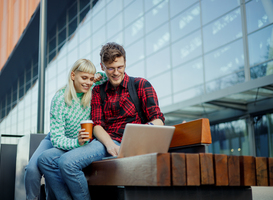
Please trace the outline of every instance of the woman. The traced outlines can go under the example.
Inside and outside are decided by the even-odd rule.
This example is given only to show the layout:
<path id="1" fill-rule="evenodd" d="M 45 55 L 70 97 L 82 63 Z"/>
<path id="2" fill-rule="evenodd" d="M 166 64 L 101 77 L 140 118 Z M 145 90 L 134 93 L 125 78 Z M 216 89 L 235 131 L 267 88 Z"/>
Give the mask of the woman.
<path id="1" fill-rule="evenodd" d="M 39 146 L 32 156 L 26 169 L 25 174 L 25 186 L 27 199 L 37 199 L 40 191 L 40 182 L 42 174 L 37 166 L 37 160 L 41 153 L 48 149 L 55 147 L 65 150 L 68 150 L 82 146 L 90 141 L 86 137 L 87 133 L 80 129 L 80 122 L 83 120 L 90 119 L 91 89 L 94 87 L 93 82 L 100 84 L 106 81 L 108 77 L 103 73 L 96 73 L 96 69 L 92 62 L 86 59 L 79 59 L 74 64 L 69 74 L 68 83 L 66 86 L 58 91 L 53 98 L 51 105 L 50 118 L 50 132 L 41 142 Z M 46 184 L 47 199 L 53 199 L 55 198 L 51 191 L 49 184 Z M 47 179 L 45 183 L 48 183 Z"/>

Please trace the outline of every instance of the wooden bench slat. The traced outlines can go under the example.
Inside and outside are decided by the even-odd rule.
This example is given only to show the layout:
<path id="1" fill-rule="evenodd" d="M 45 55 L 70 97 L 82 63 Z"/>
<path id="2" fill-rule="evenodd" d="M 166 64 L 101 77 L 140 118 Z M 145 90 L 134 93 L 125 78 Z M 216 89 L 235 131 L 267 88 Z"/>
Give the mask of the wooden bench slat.
<path id="1" fill-rule="evenodd" d="M 214 160 L 215 178 L 215 185 L 218 186 L 227 186 L 229 185 L 228 174 L 228 168 L 227 161 L 228 156 L 223 154 L 215 154 L 214 156 Z"/>
<path id="2" fill-rule="evenodd" d="M 256 169 L 255 158 L 252 156 L 240 156 L 240 167 L 241 181 L 241 185 L 244 186 L 255 186 L 256 184 Z"/>
<path id="3" fill-rule="evenodd" d="M 241 181 L 240 178 L 240 157 L 238 156 L 228 156 L 228 172 L 229 186 L 240 186 Z"/>
<path id="4" fill-rule="evenodd" d="M 175 125 L 174 126 L 176 127 L 173 136 L 170 146 L 170 148 L 182 146 L 184 146 L 196 144 L 211 144 L 211 136 L 209 120 L 206 118 L 204 118 L 200 119 Z"/>
<path id="5" fill-rule="evenodd" d="M 213 159 L 213 155 L 210 153 L 201 153 L 199 154 L 200 158 L 200 162 L 201 180 L 201 185 L 211 185 L 215 184 L 214 177 L 214 172 Z"/>
<path id="6" fill-rule="evenodd" d="M 187 185 L 186 178 L 186 157 L 184 153 L 172 153 L 171 156 L 172 175 L 172 185 L 177 186 L 185 186 Z"/>
<path id="7" fill-rule="evenodd" d="M 269 177 L 269 186 L 273 186 L 273 158 L 271 157 L 269 158 L 268 159 L 268 172 L 269 174 L 268 173 Z"/>
<path id="8" fill-rule="evenodd" d="M 171 177 L 170 166 L 170 154 L 168 153 L 163 154 L 157 153 L 152 153 L 154 154 L 149 154 L 124 158 L 107 160 L 98 161 L 94 162 L 87 168 L 85 168 L 85 174 L 89 185 L 107 185 L 138 186 L 170 186 L 171 182 L 170 175 Z"/>
<path id="9" fill-rule="evenodd" d="M 268 167 L 267 158 L 265 157 L 257 157 L 255 158 L 256 166 L 256 172 L 257 186 L 268 186 Z"/>
<path id="10" fill-rule="evenodd" d="M 187 185 L 190 186 L 199 186 L 200 184 L 200 166 L 199 168 L 200 163 L 199 158 L 199 154 L 186 154 L 186 165 L 187 181 Z"/>

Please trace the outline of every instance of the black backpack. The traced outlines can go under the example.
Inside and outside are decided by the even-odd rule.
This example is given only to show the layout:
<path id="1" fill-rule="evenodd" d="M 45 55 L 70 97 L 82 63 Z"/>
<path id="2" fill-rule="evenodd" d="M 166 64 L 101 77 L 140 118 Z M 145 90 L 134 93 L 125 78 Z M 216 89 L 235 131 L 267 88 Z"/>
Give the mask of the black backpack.
<path id="1" fill-rule="evenodd" d="M 137 94 L 136 87 L 134 83 L 134 77 L 129 77 L 128 89 L 130 96 L 131 99 L 135 106 L 139 116 L 141 119 L 141 123 L 143 124 L 147 123 L 147 120 L 142 109 L 139 98 Z M 102 107 L 103 108 L 105 104 L 105 101 L 106 95 L 104 91 L 105 91 L 106 83 L 108 82 L 106 82 L 100 86 L 100 92 Z"/>

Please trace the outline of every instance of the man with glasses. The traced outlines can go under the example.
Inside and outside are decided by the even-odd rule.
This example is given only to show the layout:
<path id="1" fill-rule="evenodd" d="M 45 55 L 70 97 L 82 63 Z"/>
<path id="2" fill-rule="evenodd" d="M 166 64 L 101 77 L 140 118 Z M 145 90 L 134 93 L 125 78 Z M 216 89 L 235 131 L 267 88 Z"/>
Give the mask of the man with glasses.
<path id="1" fill-rule="evenodd" d="M 114 43 L 107 43 L 102 48 L 100 53 L 101 61 L 101 68 L 106 74 L 109 80 L 106 83 L 104 91 L 106 94 L 103 104 L 100 94 L 100 89 L 101 85 L 95 86 L 92 92 L 91 111 L 91 116 L 94 123 L 94 136 L 106 147 L 107 151 L 110 155 L 117 156 L 119 149 L 119 145 L 114 142 L 121 142 L 125 126 L 128 123 L 142 123 L 128 90 L 129 76 L 125 73 L 126 63 L 126 53 L 124 49 L 121 45 Z M 164 117 L 158 105 L 158 101 L 156 93 L 151 84 L 146 80 L 142 78 L 135 78 L 134 82 L 143 112 L 147 120 L 145 123 L 152 125 L 164 125 Z"/>

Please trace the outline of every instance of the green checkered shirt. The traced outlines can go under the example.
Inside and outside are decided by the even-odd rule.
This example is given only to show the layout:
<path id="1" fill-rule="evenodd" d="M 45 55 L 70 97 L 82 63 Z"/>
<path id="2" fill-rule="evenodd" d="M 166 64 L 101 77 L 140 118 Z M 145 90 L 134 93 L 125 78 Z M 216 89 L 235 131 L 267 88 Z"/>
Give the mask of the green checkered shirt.
<path id="1" fill-rule="evenodd" d="M 83 120 L 90 119 L 90 114 L 91 108 L 89 107 L 85 108 L 78 102 L 72 99 L 72 103 L 69 107 L 65 102 L 64 97 L 64 93 L 65 89 L 62 89 L 57 92 L 53 98 L 51 103 L 50 116 L 50 127 L 51 141 L 54 147 L 65 150 L 70 150 L 81 146 L 79 145 L 77 137 L 80 126 L 80 122 Z M 108 79 L 104 73 L 101 73 L 103 77 L 98 83 L 97 81 L 95 85 L 104 83 Z M 77 98 L 81 99 L 84 93 L 77 93 Z M 92 89 L 95 84 L 93 84 Z"/>

